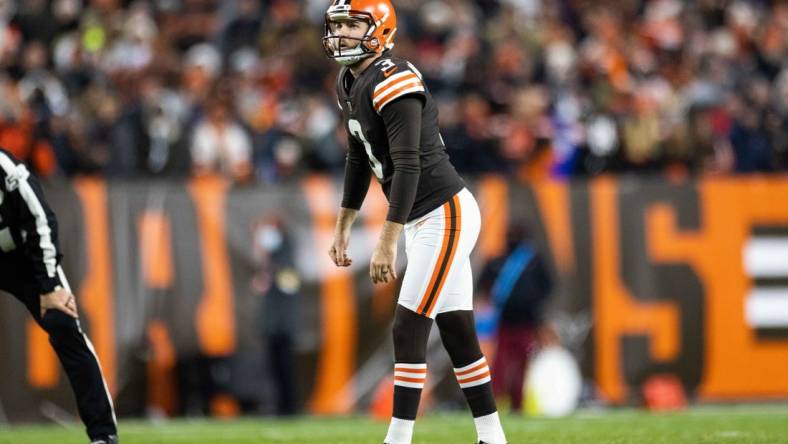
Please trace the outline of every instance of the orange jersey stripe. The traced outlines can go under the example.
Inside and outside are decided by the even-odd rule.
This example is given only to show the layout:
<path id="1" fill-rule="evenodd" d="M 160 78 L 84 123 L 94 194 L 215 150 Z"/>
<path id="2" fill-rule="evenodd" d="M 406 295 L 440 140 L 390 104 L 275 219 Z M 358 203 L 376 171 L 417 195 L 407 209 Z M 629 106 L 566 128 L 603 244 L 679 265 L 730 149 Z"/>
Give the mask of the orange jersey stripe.
<path id="1" fill-rule="evenodd" d="M 458 194 L 452 197 L 456 213 L 455 216 L 455 237 L 453 245 L 449 252 L 449 256 L 445 273 L 437 284 L 437 289 L 435 293 L 435 297 L 429 307 L 426 314 L 430 317 L 435 306 L 435 301 L 440 293 L 452 266 L 453 259 L 459 243 L 459 238 L 461 230 L 461 209 Z"/>
<path id="2" fill-rule="evenodd" d="M 488 371 L 486 372 L 476 376 L 464 379 L 458 379 L 458 383 L 463 384 L 476 381 L 490 376 L 490 372 Z"/>
<path id="3" fill-rule="evenodd" d="M 396 85 L 400 85 L 404 83 L 407 83 L 415 79 L 419 80 L 415 73 L 410 73 L 396 80 L 391 83 L 386 85 L 379 90 L 376 90 L 373 94 L 373 101 L 380 97 L 389 90 Z"/>
<path id="4" fill-rule="evenodd" d="M 393 95 L 398 91 L 410 87 L 417 86 L 421 86 L 421 82 L 420 79 L 413 77 L 404 80 L 398 81 L 387 88 L 381 91 L 373 96 L 373 101 L 378 103 L 378 105 L 386 101 Z"/>
<path id="5" fill-rule="evenodd" d="M 408 89 L 419 86 L 421 85 L 419 81 L 415 81 L 399 86 L 394 90 L 384 96 L 381 100 L 375 107 L 377 111 L 380 111 L 384 106 L 401 93 Z"/>
<path id="6" fill-rule="evenodd" d="M 457 378 L 479 370 L 487 366 L 487 362 L 483 362 L 478 365 L 470 369 L 460 372 L 456 373 Z"/>

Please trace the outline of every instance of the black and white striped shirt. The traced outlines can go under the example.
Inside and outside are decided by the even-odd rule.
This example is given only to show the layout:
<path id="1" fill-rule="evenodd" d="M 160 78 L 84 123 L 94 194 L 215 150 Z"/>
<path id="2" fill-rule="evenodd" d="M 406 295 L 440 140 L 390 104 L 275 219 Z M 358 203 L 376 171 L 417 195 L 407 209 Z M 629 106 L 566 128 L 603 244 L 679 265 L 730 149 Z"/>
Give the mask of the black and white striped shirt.
<path id="1" fill-rule="evenodd" d="M 58 267 L 60 259 L 57 237 L 57 222 L 54 214 L 45 201 L 42 190 L 35 176 L 31 175 L 25 166 L 7 151 L 0 148 L 0 259 L 19 259 L 22 265 L 31 267 L 37 288 L 40 294 L 49 293 L 61 284 L 58 274 Z"/>

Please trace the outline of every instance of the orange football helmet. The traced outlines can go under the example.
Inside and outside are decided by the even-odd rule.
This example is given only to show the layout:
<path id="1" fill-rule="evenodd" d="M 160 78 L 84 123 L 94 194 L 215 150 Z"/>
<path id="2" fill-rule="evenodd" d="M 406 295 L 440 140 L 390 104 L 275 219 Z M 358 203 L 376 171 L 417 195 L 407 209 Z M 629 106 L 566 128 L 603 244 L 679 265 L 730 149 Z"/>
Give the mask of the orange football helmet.
<path id="1" fill-rule="evenodd" d="M 325 33 L 323 39 L 324 50 L 327 56 L 344 65 L 352 65 L 363 59 L 380 53 L 394 46 L 394 36 L 396 32 L 396 15 L 395 10 L 390 0 L 333 0 L 325 15 Z M 370 26 L 362 38 L 356 38 L 334 35 L 331 29 L 330 22 L 343 20 L 362 20 Z M 339 39 L 354 40 L 358 42 L 355 47 L 348 49 L 342 49 Z"/>

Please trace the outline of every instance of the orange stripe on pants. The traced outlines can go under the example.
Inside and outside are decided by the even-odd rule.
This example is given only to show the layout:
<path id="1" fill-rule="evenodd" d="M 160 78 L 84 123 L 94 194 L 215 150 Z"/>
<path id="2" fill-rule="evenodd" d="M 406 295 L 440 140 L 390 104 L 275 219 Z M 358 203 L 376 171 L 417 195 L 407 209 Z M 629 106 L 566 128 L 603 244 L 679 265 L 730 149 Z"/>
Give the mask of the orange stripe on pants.
<path id="1" fill-rule="evenodd" d="M 422 301 L 419 307 L 418 312 L 429 317 L 434 309 L 437 300 L 451 268 L 454 255 L 456 251 L 459 240 L 461 221 L 461 210 L 459 201 L 459 197 L 456 195 L 452 197 L 451 201 L 444 204 L 444 212 L 446 220 L 444 230 L 444 237 L 441 252 L 435 265 L 431 279 L 426 291 L 422 297 Z"/>

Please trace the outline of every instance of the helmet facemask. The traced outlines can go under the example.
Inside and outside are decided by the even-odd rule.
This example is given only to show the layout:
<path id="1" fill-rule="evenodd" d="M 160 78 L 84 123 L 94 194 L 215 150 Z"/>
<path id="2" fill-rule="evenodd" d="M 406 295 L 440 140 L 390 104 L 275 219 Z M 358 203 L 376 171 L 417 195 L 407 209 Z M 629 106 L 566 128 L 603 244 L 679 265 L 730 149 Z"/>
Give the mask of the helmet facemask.
<path id="1" fill-rule="evenodd" d="M 345 13 L 326 14 L 325 29 L 325 33 L 323 39 L 323 44 L 326 55 L 343 65 L 352 65 L 366 58 L 377 54 L 380 43 L 377 37 L 373 37 L 377 26 L 372 18 L 371 14 L 363 11 L 349 11 Z M 352 20 L 357 20 L 367 24 L 368 28 L 362 37 L 351 37 L 334 35 L 331 28 L 331 22 L 336 21 L 349 21 Z M 355 46 L 348 48 L 341 47 L 342 40 L 356 42 Z"/>

